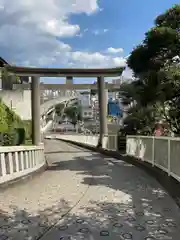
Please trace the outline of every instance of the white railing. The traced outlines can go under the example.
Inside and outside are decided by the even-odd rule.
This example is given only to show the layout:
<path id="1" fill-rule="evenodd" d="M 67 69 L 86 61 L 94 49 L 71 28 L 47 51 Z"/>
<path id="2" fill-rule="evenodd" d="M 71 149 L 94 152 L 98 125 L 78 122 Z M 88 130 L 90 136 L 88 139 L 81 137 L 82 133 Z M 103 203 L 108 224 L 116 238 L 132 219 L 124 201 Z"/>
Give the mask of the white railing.
<path id="1" fill-rule="evenodd" d="M 145 161 L 159 168 L 168 173 L 168 175 L 173 177 L 179 181 L 180 181 L 180 138 L 165 137 L 137 136 L 127 136 L 126 151 L 127 155 L 133 156 L 143 161 Z"/>
<path id="2" fill-rule="evenodd" d="M 45 137 L 48 138 L 52 139 L 53 138 L 61 140 L 68 140 L 72 141 L 76 143 L 81 143 L 93 146 L 97 146 L 98 142 L 98 136 L 96 135 L 81 135 L 79 134 L 75 135 L 77 134 L 71 135 L 67 134 L 66 136 L 66 134 L 60 135 L 60 134 L 52 137 L 50 136 Z"/>
<path id="3" fill-rule="evenodd" d="M 67 140 L 72 141 L 76 143 L 80 143 L 96 147 L 98 145 L 99 135 L 84 135 L 76 134 L 72 135 L 68 134 L 64 134 L 60 135 L 61 134 L 54 136 L 46 136 L 46 138 L 51 139 Z M 104 148 L 109 150 L 116 151 L 117 149 L 117 136 L 115 135 L 108 135 L 108 136 L 104 138 L 107 138 L 106 144 L 104 144 Z"/>
<path id="4" fill-rule="evenodd" d="M 31 173 L 41 168 L 45 163 L 44 151 L 44 147 L 43 145 L 41 146 L 10 146 L 0 147 L 0 184 L 22 177 Z"/>

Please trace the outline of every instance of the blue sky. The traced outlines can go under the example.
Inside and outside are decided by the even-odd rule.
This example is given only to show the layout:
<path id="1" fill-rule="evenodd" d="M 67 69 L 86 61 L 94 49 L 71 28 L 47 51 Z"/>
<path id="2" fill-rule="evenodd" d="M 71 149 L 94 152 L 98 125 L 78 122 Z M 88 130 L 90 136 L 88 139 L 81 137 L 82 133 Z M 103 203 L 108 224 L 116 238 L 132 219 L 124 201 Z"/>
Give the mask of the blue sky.
<path id="1" fill-rule="evenodd" d="M 144 33 L 153 26 L 153 22 L 156 17 L 177 2 L 172 0 L 156 0 L 147 1 L 139 0 L 135 1 L 131 0 L 63 0 L 59 1 L 55 0 L 28 0 L 27 2 L 23 0 L 0 0 L 0 46 L 1 56 L 11 63 L 18 65 L 49 67 L 107 67 L 120 66 L 125 64 L 125 59 L 136 45 L 140 43 L 144 37 Z M 44 82 L 64 82 L 64 80 L 46 78 Z M 75 82 L 92 82 L 96 79 L 75 79 Z M 125 75 L 130 76 L 131 74 L 128 70 Z"/>
<path id="2" fill-rule="evenodd" d="M 144 37 L 144 33 L 153 26 L 155 18 L 173 5 L 178 2 L 171 0 L 154 0 L 148 1 L 140 0 L 136 1 L 130 0 L 115 0 L 111 1 L 107 0 L 101 0 L 100 5 L 101 11 L 90 16 L 83 14 L 70 16 L 70 22 L 73 24 L 77 24 L 81 26 L 82 32 L 84 29 L 83 37 L 65 38 L 64 37 L 64 41 L 72 46 L 74 50 L 80 51 L 83 49 L 89 51 L 97 52 L 102 51 L 110 47 L 117 48 L 123 48 L 124 52 L 120 55 L 124 57 L 128 56 L 132 49 L 142 41 Z M 75 82 L 79 83 L 82 80 L 76 79 Z M 83 82 L 87 82 L 90 80 L 85 78 Z M 107 28 L 107 33 L 102 31 Z"/>
<path id="3" fill-rule="evenodd" d="M 72 45 L 74 49 L 78 50 L 85 49 L 92 51 L 102 51 L 109 47 L 120 48 L 124 48 L 124 56 L 128 55 L 132 50 L 132 48 L 141 42 L 144 37 L 144 33 L 153 26 L 153 22 L 157 15 L 163 12 L 177 2 L 170 0 L 153 0 L 149 1 L 139 0 L 136 1 L 132 0 L 100 0 L 100 6 L 103 10 L 97 13 L 90 16 L 84 14 L 76 15 L 72 15 L 69 20 L 74 24 L 79 24 L 83 30 L 88 29 L 91 31 L 83 34 L 83 38 L 64 38 L 65 42 Z M 104 29 L 108 29 L 107 33 L 96 35 L 96 36 L 91 32 L 97 30 L 101 31 Z"/>

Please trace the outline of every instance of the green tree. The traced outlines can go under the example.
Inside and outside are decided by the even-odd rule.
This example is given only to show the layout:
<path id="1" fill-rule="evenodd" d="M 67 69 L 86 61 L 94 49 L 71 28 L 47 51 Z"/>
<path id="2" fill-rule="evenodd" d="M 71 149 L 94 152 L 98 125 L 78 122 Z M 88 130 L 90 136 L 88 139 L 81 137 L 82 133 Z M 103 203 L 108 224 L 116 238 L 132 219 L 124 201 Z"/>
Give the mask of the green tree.
<path id="1" fill-rule="evenodd" d="M 26 121 L 22 121 L 19 116 L 4 104 L 2 100 L 0 100 L 0 133 L 1 137 L 0 141 L 0 145 L 14 145 L 18 144 L 20 137 L 22 137 L 22 131 L 25 131 L 25 136 L 23 137 L 24 141 L 26 136 L 26 140 L 31 138 L 31 124 L 30 120 L 29 123 Z M 21 134 L 20 132 L 21 130 Z"/>
<path id="2" fill-rule="evenodd" d="M 179 33 L 180 25 L 180 5 L 176 5 L 171 8 L 163 14 L 159 16 L 155 19 L 155 26 L 146 33 L 144 41 L 132 51 L 130 56 L 128 59 L 128 65 L 134 72 L 137 77 L 145 76 L 147 72 L 156 71 L 160 70 L 168 60 L 170 60 L 175 56 L 179 54 L 180 50 L 180 31 Z"/>
<path id="3" fill-rule="evenodd" d="M 178 4 L 175 5 L 171 8 L 169 9 L 164 13 L 160 15 L 156 18 L 155 23 L 158 26 L 162 26 L 162 25 L 166 27 L 169 27 L 173 29 L 179 30 L 180 26 L 180 5 Z"/>
<path id="4" fill-rule="evenodd" d="M 180 131 L 180 98 L 179 94 L 180 90 L 179 86 L 180 84 L 180 69 L 175 62 L 174 64 L 172 59 L 180 53 L 180 5 L 175 5 L 164 13 L 155 19 L 155 26 L 146 33 L 144 41 L 132 51 L 128 60 L 128 66 L 134 71 L 134 75 L 138 80 L 133 84 L 134 88 L 134 96 L 137 102 L 136 110 L 131 112 L 131 117 L 136 115 L 136 120 L 137 118 L 142 122 L 139 118 L 148 117 L 147 123 L 140 124 L 141 128 L 144 125 L 149 126 L 157 119 L 161 117 L 168 121 L 172 131 L 179 135 Z"/>
<path id="5" fill-rule="evenodd" d="M 61 103 L 55 106 L 55 111 L 58 116 L 61 116 L 62 112 L 63 113 L 65 106 L 65 104 L 63 103 Z"/>
<path id="6" fill-rule="evenodd" d="M 162 110 L 162 114 L 166 120 L 168 122 L 171 129 L 176 135 L 180 135 L 180 66 L 175 65 L 177 64 L 173 64 L 169 66 L 167 66 L 161 70 L 160 70 L 159 74 L 161 74 L 161 79 L 162 77 L 161 84 L 161 88 L 159 92 L 159 98 L 161 101 Z"/>
<path id="7" fill-rule="evenodd" d="M 7 113 L 6 110 L 4 106 L 4 105 L 0 99 L 0 132 L 4 132 L 8 130 Z"/>
<path id="8" fill-rule="evenodd" d="M 82 120 L 82 111 L 80 106 L 78 105 L 76 106 L 72 105 L 74 106 L 67 107 L 64 112 L 66 115 L 66 116 L 70 118 L 73 125 L 75 126 L 77 123 L 77 122 Z"/>

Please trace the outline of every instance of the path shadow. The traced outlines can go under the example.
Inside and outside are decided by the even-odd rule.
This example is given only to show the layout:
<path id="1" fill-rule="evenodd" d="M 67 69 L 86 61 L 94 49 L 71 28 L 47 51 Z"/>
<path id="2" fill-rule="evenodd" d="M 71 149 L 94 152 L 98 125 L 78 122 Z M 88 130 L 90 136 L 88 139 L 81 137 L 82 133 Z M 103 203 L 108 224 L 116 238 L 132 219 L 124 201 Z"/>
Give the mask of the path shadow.
<path id="1" fill-rule="evenodd" d="M 82 148 L 78 148 L 82 150 L 81 156 L 71 156 L 64 161 L 59 161 L 55 162 L 48 167 L 48 171 L 73 171 L 77 174 L 83 176 L 82 184 L 96 186 L 103 190 L 107 191 L 107 196 L 113 194 L 114 196 L 114 201 L 107 203 L 101 203 L 91 208 L 96 208 L 96 215 L 98 211 L 103 212 L 102 215 L 106 213 L 106 208 L 111 209 L 115 217 L 119 218 L 121 223 L 126 225 L 125 229 L 132 228 L 131 235 L 138 224 L 141 238 L 121 238 L 124 239 L 145 239 L 146 235 L 150 235 L 154 237 L 148 239 L 168 239 L 178 240 L 177 236 L 174 235 L 176 231 L 180 231 L 177 227 L 180 222 L 180 214 L 179 209 L 173 200 L 156 180 L 140 169 L 132 165 L 119 160 L 104 156 L 98 153 L 90 152 L 87 155 L 87 151 L 83 152 Z M 108 210 L 107 215 L 111 215 L 110 210 Z M 118 210 L 122 208 L 122 214 Z M 116 160 L 116 164 L 112 163 Z M 94 216 L 92 213 L 92 219 Z"/>
<path id="2" fill-rule="evenodd" d="M 133 203 L 114 203 L 106 201 L 97 202 L 95 201 L 90 201 L 88 206 L 80 204 L 78 210 L 74 211 L 64 199 L 62 199 L 50 208 L 44 209 L 42 212 L 32 213 L 24 209 L 19 209 L 15 206 L 11 206 L 12 210 L 12 215 L 2 210 L 0 212 L 0 239 L 6 240 L 9 239 L 15 240 L 28 239 L 35 240 L 42 239 L 46 240 L 81 239 L 102 239 L 103 236 L 106 239 L 126 239 L 144 240 L 142 239 L 151 240 L 155 239 L 174 240 L 178 240 L 179 235 L 175 235 L 179 233 L 177 224 L 171 218 L 163 220 L 159 214 L 158 217 L 155 213 L 151 212 L 149 216 L 144 216 L 144 212 L 136 212 L 136 207 L 131 204 Z"/>

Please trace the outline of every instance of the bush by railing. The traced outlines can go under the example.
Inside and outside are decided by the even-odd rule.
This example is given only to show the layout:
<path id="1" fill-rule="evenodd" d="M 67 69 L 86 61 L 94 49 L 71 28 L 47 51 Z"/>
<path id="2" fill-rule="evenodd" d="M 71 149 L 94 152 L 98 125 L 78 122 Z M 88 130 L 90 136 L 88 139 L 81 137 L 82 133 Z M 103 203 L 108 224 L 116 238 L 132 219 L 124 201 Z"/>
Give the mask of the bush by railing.
<path id="1" fill-rule="evenodd" d="M 25 129 L 23 128 L 17 128 L 13 129 L 9 129 L 9 131 L 8 132 L 4 132 L 0 133 L 0 146 L 15 146 L 25 144 L 26 138 Z"/>
<path id="2" fill-rule="evenodd" d="M 10 146 L 24 144 L 26 140 L 30 140 L 31 138 L 32 132 L 31 125 L 31 121 L 27 121 L 21 120 L 21 119 L 17 114 L 4 104 L 2 100 L 0 98 L 0 145 L 3 146 Z"/>

